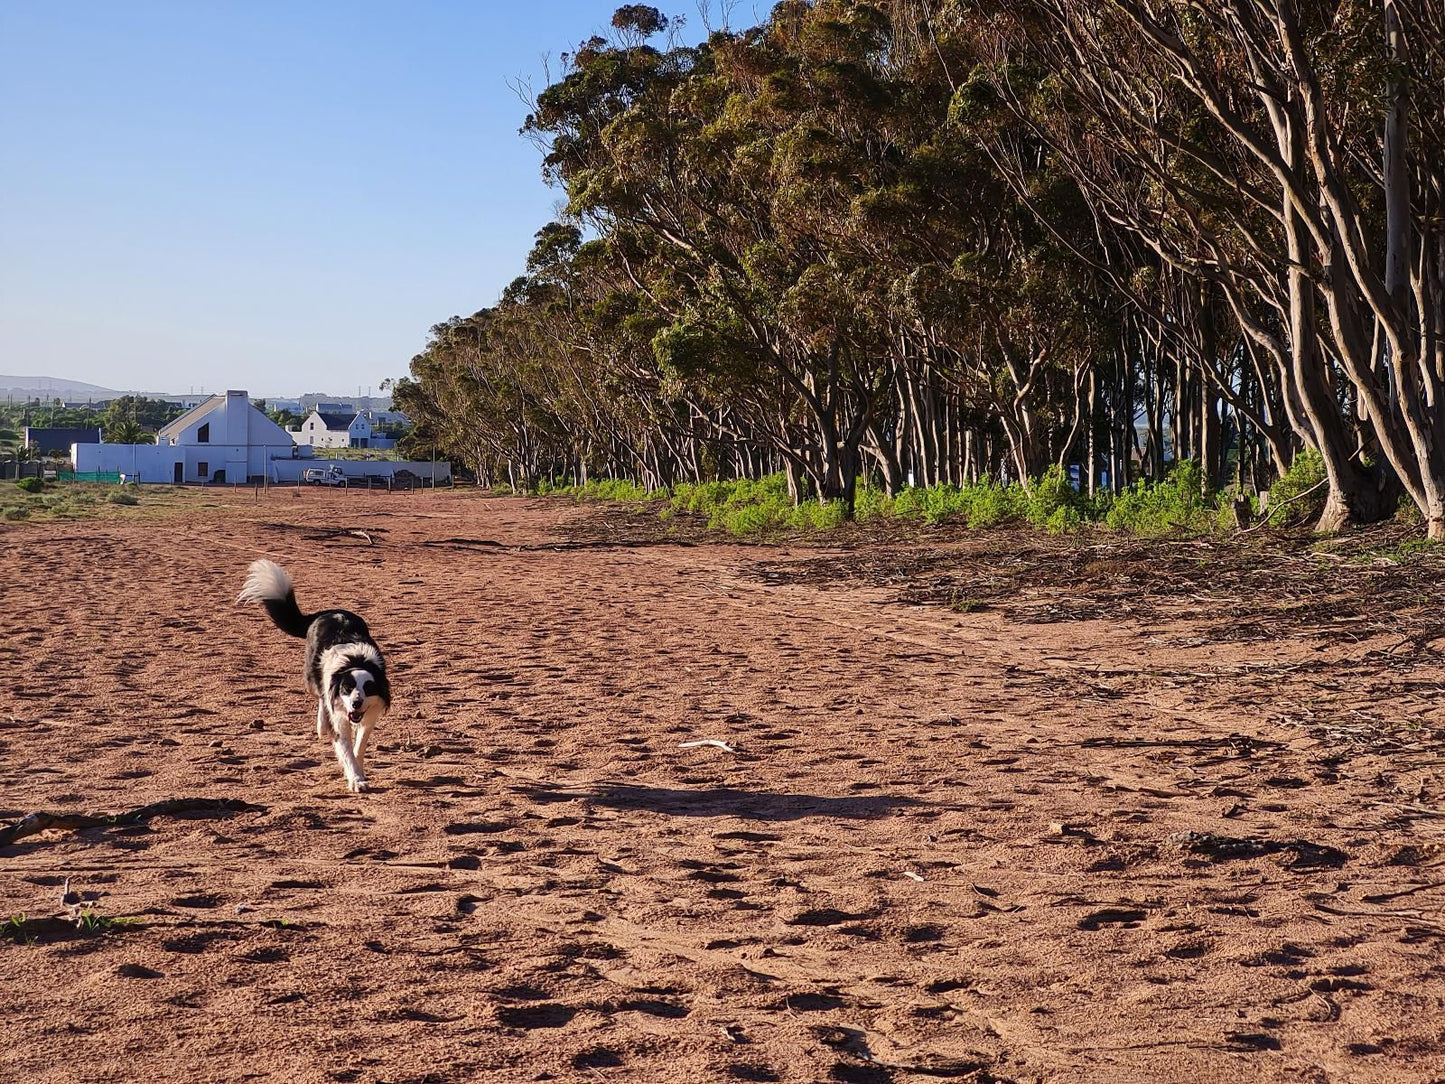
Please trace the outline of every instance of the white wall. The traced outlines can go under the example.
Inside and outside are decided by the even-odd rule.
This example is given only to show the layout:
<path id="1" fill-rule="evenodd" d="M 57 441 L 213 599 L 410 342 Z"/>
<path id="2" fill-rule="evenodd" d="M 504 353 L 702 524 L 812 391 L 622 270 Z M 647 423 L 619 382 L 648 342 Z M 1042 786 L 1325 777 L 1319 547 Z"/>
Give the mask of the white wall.
<path id="1" fill-rule="evenodd" d="M 175 483 L 175 465 L 181 464 L 183 483 L 211 482 L 223 470 L 225 483 L 240 484 L 274 474 L 270 468 L 274 460 L 298 464 L 297 472 L 311 461 L 308 450 L 304 453 L 288 440 L 285 445 L 232 445 L 215 443 L 186 445 L 77 444 L 72 446 L 72 459 L 77 473 L 122 473 L 139 476 L 142 483 Z"/>
<path id="2" fill-rule="evenodd" d="M 171 483 L 174 479 L 174 463 L 183 462 L 183 448 L 167 445 L 141 444 L 133 445 L 96 443 L 72 445 L 72 462 L 77 473 L 124 473 L 128 475 L 138 475 L 142 482 Z"/>

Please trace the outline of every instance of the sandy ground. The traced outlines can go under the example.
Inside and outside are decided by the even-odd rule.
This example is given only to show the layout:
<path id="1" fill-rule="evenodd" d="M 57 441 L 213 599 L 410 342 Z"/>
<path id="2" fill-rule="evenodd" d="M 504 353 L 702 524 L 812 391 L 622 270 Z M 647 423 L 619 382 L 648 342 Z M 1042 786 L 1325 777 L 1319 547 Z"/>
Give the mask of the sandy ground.
<path id="1" fill-rule="evenodd" d="M 0 947 L 0 1081 L 10 1082 L 915 1081 L 1427 1081 L 1445 1078 L 1445 944 L 1439 664 L 1416 665 L 1380 700 L 1337 676 L 1379 645 L 1326 633 L 1229 644 L 1198 636 L 1187 605 L 1166 621 L 1022 623 L 1001 615 L 899 605 L 877 586 L 781 584 L 756 570 L 818 553 L 727 545 L 577 543 L 566 525 L 592 513 L 557 502 L 276 491 L 172 516 L 1 527 L 0 820 L 35 811 L 109 813 L 172 797 L 239 798 L 260 811 L 154 817 L 147 824 L 34 835 L 0 849 L 0 918 L 15 916 Z M 348 795 L 300 681 L 300 645 L 233 600 L 249 560 L 262 554 L 286 564 L 303 607 L 346 606 L 364 613 L 391 661 L 396 699 L 371 762 L 372 794 Z M 99 918 L 87 932 L 56 922 L 65 877 Z M 372 535 L 319 538 L 305 527 L 365 526 Z"/>

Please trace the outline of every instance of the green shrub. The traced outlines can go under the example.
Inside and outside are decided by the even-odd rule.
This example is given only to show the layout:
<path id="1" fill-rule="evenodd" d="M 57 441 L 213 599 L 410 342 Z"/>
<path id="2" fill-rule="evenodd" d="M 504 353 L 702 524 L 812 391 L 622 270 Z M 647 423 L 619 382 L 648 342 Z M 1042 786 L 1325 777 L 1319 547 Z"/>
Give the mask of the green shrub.
<path id="1" fill-rule="evenodd" d="M 20 505 L 7 505 L 0 509 L 0 518 L 10 521 L 16 521 L 28 519 L 31 514 L 31 508 Z"/>
<path id="2" fill-rule="evenodd" d="M 789 512 L 789 525 L 797 529 L 808 531 L 824 531 L 836 528 L 844 522 L 846 517 L 846 508 L 844 502 L 840 500 L 826 502 L 806 501 Z"/>
<path id="3" fill-rule="evenodd" d="M 1393 518 L 1396 523 L 1403 525 L 1415 527 L 1423 527 L 1425 522 L 1422 514 L 1408 494 L 1401 494 L 1398 501 L 1397 509 Z"/>
<path id="4" fill-rule="evenodd" d="M 1200 465 L 1191 459 L 1174 463 L 1165 480 L 1152 483 L 1141 479 L 1112 499 L 1104 516 L 1105 524 L 1111 529 L 1144 535 L 1165 533 L 1178 530 L 1208 530 L 1219 522 L 1221 505 L 1206 502 L 1202 494 L 1202 477 Z"/>
<path id="5" fill-rule="evenodd" d="M 893 514 L 895 518 L 904 519 L 920 519 L 924 517 L 926 503 L 924 497 L 928 490 L 910 486 L 902 489 L 893 499 Z"/>
<path id="6" fill-rule="evenodd" d="M 1326 478 L 1322 455 L 1315 449 L 1307 447 L 1296 455 L 1290 467 L 1269 490 L 1269 508 L 1268 521 L 1273 526 L 1281 526 L 1293 520 L 1315 516 L 1322 512 L 1327 495 L 1326 488 L 1320 485 Z M 1304 499 L 1294 501 L 1286 509 L 1280 506 L 1317 486 L 1321 487 Z"/>
<path id="7" fill-rule="evenodd" d="M 980 529 L 999 525 L 1017 519 L 1024 514 L 1027 494 L 1021 485 L 1002 486 L 986 482 L 972 486 L 966 491 L 969 495 L 966 523 L 970 529 Z"/>
<path id="8" fill-rule="evenodd" d="M 16 487 L 27 493 L 36 494 L 42 492 L 46 486 L 42 478 L 34 477 L 18 479 L 15 483 Z"/>
<path id="9" fill-rule="evenodd" d="M 110 503 L 117 505 L 128 506 L 133 506 L 139 504 L 139 498 L 134 494 L 120 489 L 111 491 L 105 499 Z"/>
<path id="10" fill-rule="evenodd" d="M 859 522 L 868 522 L 883 519 L 896 518 L 895 499 L 885 495 L 882 490 L 860 484 L 855 496 L 855 519 Z"/>
<path id="11" fill-rule="evenodd" d="M 1025 517 L 1031 525 L 1046 527 L 1056 533 L 1071 522 L 1076 526 L 1082 518 L 1082 509 L 1087 500 L 1072 485 L 1064 468 L 1054 463 L 1032 486 L 1026 495 L 1024 510 Z"/>

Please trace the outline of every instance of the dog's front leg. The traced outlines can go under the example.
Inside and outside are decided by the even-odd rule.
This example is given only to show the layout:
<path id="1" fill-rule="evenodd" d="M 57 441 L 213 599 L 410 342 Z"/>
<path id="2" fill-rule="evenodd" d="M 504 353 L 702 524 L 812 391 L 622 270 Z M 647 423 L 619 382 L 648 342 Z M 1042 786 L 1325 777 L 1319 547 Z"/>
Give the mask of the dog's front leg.
<path id="1" fill-rule="evenodd" d="M 318 738 L 324 741 L 332 741 L 335 737 L 335 732 L 332 727 L 329 718 L 329 714 L 325 700 L 321 698 L 318 702 L 317 724 L 316 725 Z"/>
<path id="2" fill-rule="evenodd" d="M 347 780 L 349 790 L 355 793 L 363 792 L 368 788 L 364 774 L 358 765 L 356 756 L 353 750 L 353 737 L 350 723 L 344 712 L 335 714 L 331 717 L 331 725 L 334 730 L 333 747 L 338 761 Z"/>
<path id="3" fill-rule="evenodd" d="M 371 736 L 374 723 L 379 715 L 377 711 L 373 710 L 365 713 L 357 726 L 354 744 L 354 753 L 359 772 L 364 778 L 365 772 L 365 753 Z"/>

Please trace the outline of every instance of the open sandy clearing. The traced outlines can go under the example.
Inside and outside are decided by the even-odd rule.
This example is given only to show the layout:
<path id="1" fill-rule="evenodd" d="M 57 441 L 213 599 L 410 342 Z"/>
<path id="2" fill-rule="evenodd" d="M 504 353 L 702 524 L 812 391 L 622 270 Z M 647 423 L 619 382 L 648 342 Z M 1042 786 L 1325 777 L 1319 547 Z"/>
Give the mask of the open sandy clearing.
<path id="1" fill-rule="evenodd" d="M 1365 703 L 1327 671 L 1379 645 L 1297 635 L 1247 643 L 1199 642 L 1189 621 L 1020 624 L 1003 615 L 900 606 L 878 587 L 777 582 L 756 568 L 819 555 L 725 545 L 570 543 L 560 527 L 587 512 L 551 502 L 279 491 L 167 518 L 28 525 L 0 532 L 0 634 L 10 666 L 0 694 L 0 814 L 118 811 L 177 796 L 238 799 L 261 810 L 157 816 L 145 824 L 32 836 L 0 849 L 0 916 L 55 917 L 66 876 L 102 916 L 141 920 L 85 932 L 31 920 L 0 944 L 0 994 L 8 1008 L 0 1081 L 915 1081 L 1426 1081 L 1445 1076 L 1445 875 L 1439 869 L 1440 667 L 1417 666 L 1384 705 Z M 247 562 L 264 553 L 290 568 L 304 609 L 343 604 L 365 613 L 392 662 L 397 701 L 372 762 L 373 794 L 347 795 L 299 679 L 300 648 L 233 599 Z M 371 535 L 319 538 L 305 527 L 363 526 Z M 1366 721 L 1355 731 L 1310 722 L 1353 715 Z"/>

